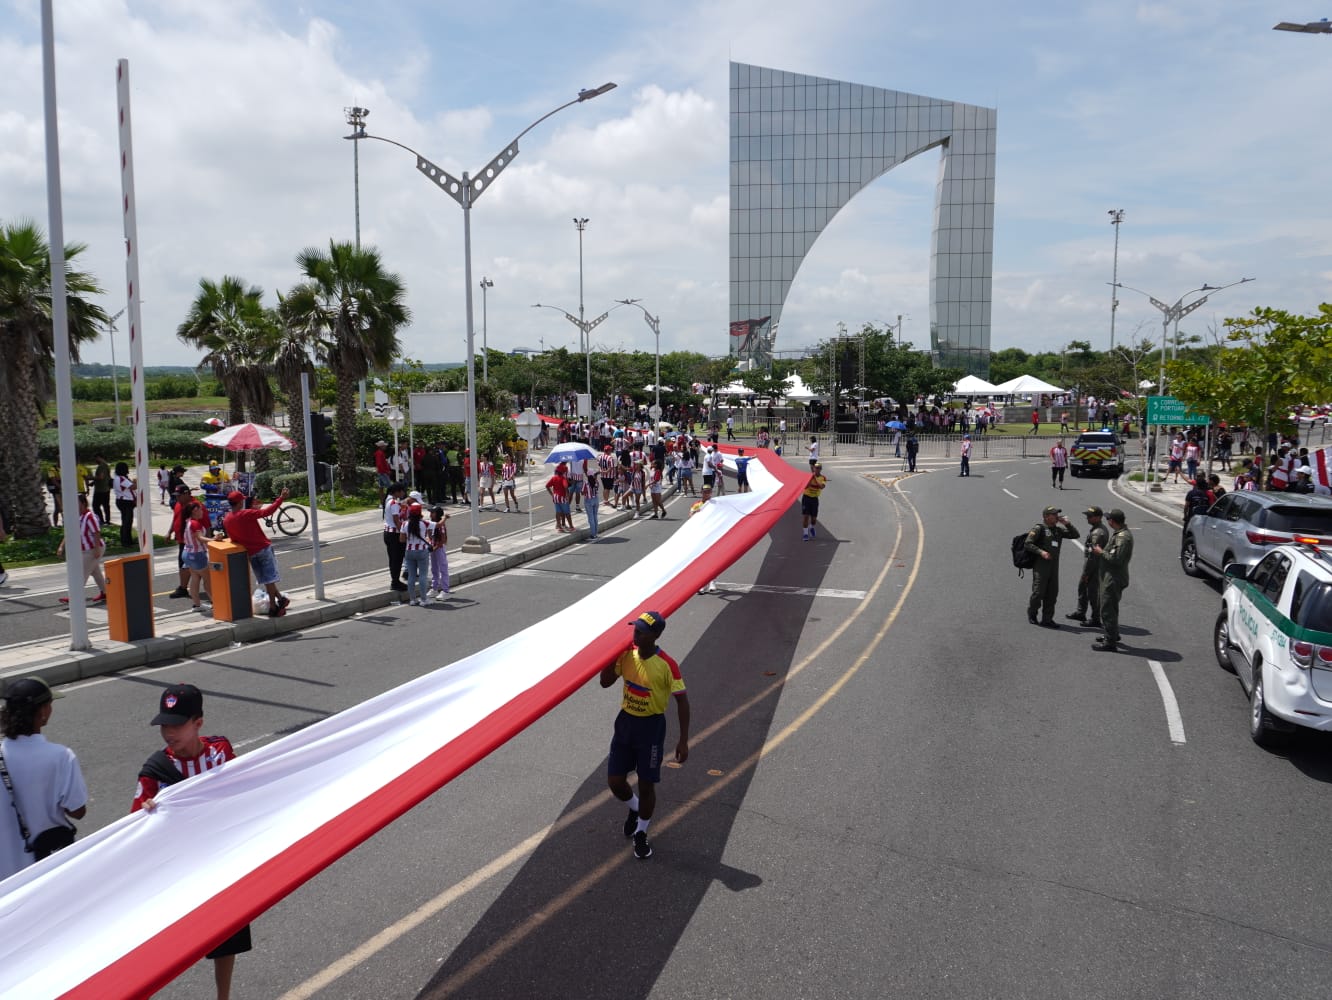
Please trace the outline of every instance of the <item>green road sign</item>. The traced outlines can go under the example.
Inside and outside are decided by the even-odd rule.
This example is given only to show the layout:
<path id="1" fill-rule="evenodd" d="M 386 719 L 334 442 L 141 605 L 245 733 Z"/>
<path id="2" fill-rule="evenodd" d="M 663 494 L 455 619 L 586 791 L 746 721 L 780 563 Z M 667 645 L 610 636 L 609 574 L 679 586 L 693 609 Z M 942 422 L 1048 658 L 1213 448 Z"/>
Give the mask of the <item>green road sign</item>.
<path id="1" fill-rule="evenodd" d="M 1209 417 L 1192 413 L 1183 402 L 1172 396 L 1149 396 L 1147 402 L 1146 423 L 1154 425 L 1207 425 L 1210 421 Z"/>

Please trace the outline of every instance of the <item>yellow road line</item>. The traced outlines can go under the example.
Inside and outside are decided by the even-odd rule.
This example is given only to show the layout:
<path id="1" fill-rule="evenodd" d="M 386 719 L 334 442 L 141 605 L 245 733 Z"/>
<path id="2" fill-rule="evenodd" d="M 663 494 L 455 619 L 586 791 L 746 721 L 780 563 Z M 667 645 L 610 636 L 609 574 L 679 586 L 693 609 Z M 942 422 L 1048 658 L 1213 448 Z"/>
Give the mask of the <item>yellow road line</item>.
<path id="1" fill-rule="evenodd" d="M 325 565 L 332 562 L 342 560 L 346 558 L 345 556 L 336 556 L 323 559 L 320 561 Z M 288 568 L 293 570 L 312 567 L 315 563 L 311 562 L 310 563 L 295 565 Z"/>
<path id="2" fill-rule="evenodd" d="M 486 881 L 528 857 L 550 834 L 561 832 L 607 804 L 600 798 L 584 802 L 377 934 L 340 959 L 286 993 L 279 1000 L 307 1000 Z M 667 829 L 733 782 L 798 731 L 833 698 L 868 661 L 898 617 L 922 566 L 924 529 L 918 512 L 895 487 L 895 502 L 908 508 L 916 523 L 918 538 L 913 566 L 894 606 L 863 653 L 813 704 L 712 787 L 675 810 L 672 817 L 657 821 L 657 830 Z M 627 861 L 627 853 L 619 851 L 497 941 L 488 944 L 486 952 L 425 996 L 445 996 L 459 989 L 509 951 L 536 928 L 587 892 L 591 887 Z M 814 663 L 868 609 L 897 559 L 904 529 L 899 518 L 893 549 L 862 604 L 808 655 L 790 669 L 788 673 L 705 729 L 691 743 L 693 749 L 762 701 L 778 692 L 792 679 Z"/>

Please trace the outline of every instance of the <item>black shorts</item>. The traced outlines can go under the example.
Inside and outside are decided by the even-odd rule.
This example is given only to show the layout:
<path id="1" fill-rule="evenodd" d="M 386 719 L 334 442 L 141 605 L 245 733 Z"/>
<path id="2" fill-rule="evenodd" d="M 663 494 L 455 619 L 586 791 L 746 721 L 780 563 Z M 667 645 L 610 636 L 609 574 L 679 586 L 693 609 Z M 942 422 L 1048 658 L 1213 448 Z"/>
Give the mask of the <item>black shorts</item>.
<path id="1" fill-rule="evenodd" d="M 714 484 L 715 473 L 704 473 L 702 477 L 703 486 L 710 487 Z"/>
<path id="2" fill-rule="evenodd" d="M 205 956 L 208 960 L 235 955 L 252 950 L 251 932 L 250 925 L 247 924 Z"/>
<path id="3" fill-rule="evenodd" d="M 801 511 L 803 516 L 807 516 L 813 518 L 817 518 L 819 510 L 819 497 L 802 496 L 801 501 Z"/>
<path id="4" fill-rule="evenodd" d="M 608 776 L 625 776 L 632 770 L 636 771 L 641 781 L 656 783 L 660 782 L 660 770 L 663 758 L 666 727 L 665 715 L 635 716 L 621 710 L 615 721 L 608 761 Z"/>

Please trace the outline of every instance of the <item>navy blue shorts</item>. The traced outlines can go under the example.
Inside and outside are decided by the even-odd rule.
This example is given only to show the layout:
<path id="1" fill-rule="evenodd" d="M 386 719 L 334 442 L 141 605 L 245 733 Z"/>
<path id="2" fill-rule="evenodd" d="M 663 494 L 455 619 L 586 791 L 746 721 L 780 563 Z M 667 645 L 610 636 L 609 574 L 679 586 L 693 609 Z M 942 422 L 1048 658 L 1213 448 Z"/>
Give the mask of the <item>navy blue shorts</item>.
<path id="1" fill-rule="evenodd" d="M 643 717 L 631 715 L 622 709 L 616 718 L 609 754 L 607 774 L 611 776 L 625 776 L 632 770 L 636 771 L 640 780 L 656 784 L 660 781 L 660 771 L 663 758 L 666 727 L 666 719 L 664 714 Z"/>
<path id="2" fill-rule="evenodd" d="M 816 497 L 802 496 L 801 501 L 802 515 L 817 518 L 819 510 L 819 498 Z"/>

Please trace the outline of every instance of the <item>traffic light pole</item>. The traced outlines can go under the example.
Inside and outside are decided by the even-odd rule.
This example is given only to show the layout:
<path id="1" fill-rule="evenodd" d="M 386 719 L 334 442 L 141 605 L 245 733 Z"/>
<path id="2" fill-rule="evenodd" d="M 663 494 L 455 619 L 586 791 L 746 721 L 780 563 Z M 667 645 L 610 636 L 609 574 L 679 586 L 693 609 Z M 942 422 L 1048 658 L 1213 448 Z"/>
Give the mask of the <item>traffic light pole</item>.
<path id="1" fill-rule="evenodd" d="M 311 416 L 309 392 L 309 372 L 301 372 L 302 407 L 306 445 L 305 454 L 308 492 L 311 502 L 309 509 L 311 534 L 313 549 L 313 573 L 315 598 L 320 601 L 324 600 L 324 581 L 319 539 L 318 516 L 318 492 L 315 471 L 313 440 L 311 433 Z"/>

